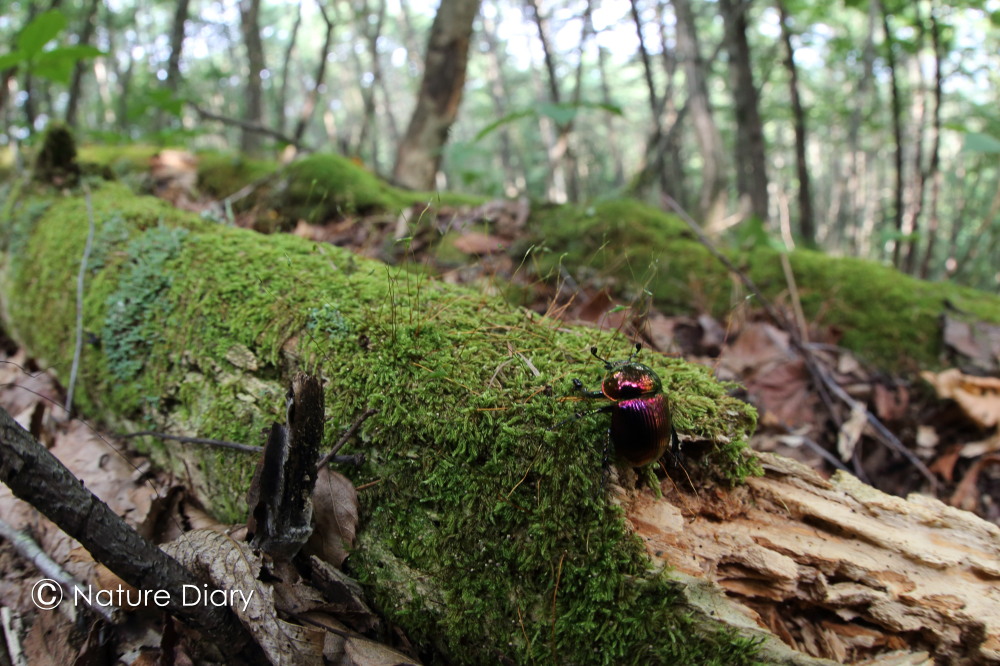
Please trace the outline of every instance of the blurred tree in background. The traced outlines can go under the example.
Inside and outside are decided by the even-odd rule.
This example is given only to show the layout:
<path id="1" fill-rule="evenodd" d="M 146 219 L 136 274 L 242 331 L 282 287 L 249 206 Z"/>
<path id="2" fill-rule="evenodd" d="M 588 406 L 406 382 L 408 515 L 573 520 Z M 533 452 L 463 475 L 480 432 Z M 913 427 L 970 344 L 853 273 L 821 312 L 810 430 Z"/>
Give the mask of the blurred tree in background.
<path id="1" fill-rule="evenodd" d="M 54 0 L 43 2 L 1 0 L 0 22 L 0 145 L 29 141 L 54 118 L 73 125 L 86 141 L 179 144 L 276 156 L 281 150 L 335 150 L 364 162 L 373 171 L 408 186 L 583 203 L 625 191 L 657 204 L 668 194 L 719 232 L 755 217 L 769 234 L 829 251 L 892 263 L 912 274 L 1000 290 L 1000 115 L 995 100 L 1000 78 L 1000 2 L 975 0 L 945 4 L 940 0 L 821 3 L 814 0 L 443 0 L 440 6 L 420 0 Z"/>

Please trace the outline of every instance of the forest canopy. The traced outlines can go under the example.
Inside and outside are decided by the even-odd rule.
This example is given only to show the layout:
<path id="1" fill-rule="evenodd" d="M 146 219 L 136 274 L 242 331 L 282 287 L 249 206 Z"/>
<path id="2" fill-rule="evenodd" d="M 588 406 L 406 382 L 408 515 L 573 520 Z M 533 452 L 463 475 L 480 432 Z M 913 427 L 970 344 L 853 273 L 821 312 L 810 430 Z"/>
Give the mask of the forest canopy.
<path id="1" fill-rule="evenodd" d="M 127 0 L 53 0 L 49 3 L 7 1 L 0 23 L 2 77 L 2 144 L 30 141 L 53 119 L 65 120 L 84 141 L 183 144 L 274 156 L 284 149 L 337 151 L 398 182 L 471 193 L 582 203 L 625 192 L 661 206 L 665 194 L 717 233 L 756 216 L 773 239 L 886 262 L 914 275 L 996 290 L 1000 282 L 1000 119 L 994 103 L 1000 68 L 1000 6 L 994 0 L 824 3 L 806 1 L 594 0 L 444 0 L 440 3 L 382 0 L 288 2 L 281 0 L 181 0 L 140 3 Z M 440 135 L 442 143 L 418 155 L 430 167 L 415 181 L 405 177 L 402 155 L 424 99 L 454 117 L 421 132 Z M 436 99 L 424 76 L 436 61 L 446 63 L 447 94 Z"/>

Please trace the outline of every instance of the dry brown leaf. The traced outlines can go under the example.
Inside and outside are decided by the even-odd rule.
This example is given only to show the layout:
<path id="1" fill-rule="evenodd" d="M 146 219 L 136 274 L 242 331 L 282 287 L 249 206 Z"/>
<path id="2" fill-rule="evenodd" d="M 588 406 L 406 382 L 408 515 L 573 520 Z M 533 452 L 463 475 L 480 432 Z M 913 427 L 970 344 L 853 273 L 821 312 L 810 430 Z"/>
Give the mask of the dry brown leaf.
<path id="1" fill-rule="evenodd" d="M 945 315 L 943 336 L 945 344 L 963 357 L 967 358 L 973 366 L 987 372 L 994 372 L 1000 369 L 1000 325 L 979 321 L 970 323 Z"/>
<path id="2" fill-rule="evenodd" d="M 480 232 L 472 231 L 467 231 L 457 238 L 453 244 L 456 249 L 465 254 L 476 255 L 481 255 L 490 254 L 504 250 L 504 242 L 500 237 Z"/>
<path id="3" fill-rule="evenodd" d="M 972 376 L 953 368 L 939 373 L 927 371 L 921 373 L 921 377 L 933 386 L 940 397 L 953 399 L 976 424 L 983 428 L 990 428 L 1000 423 L 1000 378 Z"/>
<path id="4" fill-rule="evenodd" d="M 312 498 L 314 520 L 315 524 L 312 535 L 306 545 L 306 551 L 339 568 L 347 556 L 348 549 L 353 546 L 358 520 L 358 500 L 353 484 L 343 475 L 324 467 L 319 471 Z"/>
<path id="5" fill-rule="evenodd" d="M 874 401 L 875 413 L 881 421 L 895 421 L 903 419 L 907 414 L 909 403 L 909 393 L 904 386 L 888 387 L 880 383 L 873 384 L 874 392 Z"/>
<path id="6" fill-rule="evenodd" d="M 379 643 L 360 637 L 351 637 L 345 643 L 345 663 L 354 666 L 406 666 L 419 664 L 419 662 L 404 654 Z"/>
<path id="7" fill-rule="evenodd" d="M 854 403 L 850 416 L 843 424 L 837 434 L 837 448 L 842 461 L 847 461 L 852 458 L 856 446 L 861 437 L 868 420 L 867 418 L 868 414 L 865 406 L 860 403 Z"/>
<path id="8" fill-rule="evenodd" d="M 967 458 L 977 457 L 989 453 L 1000 451 L 1000 428 L 988 437 L 982 440 L 967 443 L 962 446 L 961 451 L 961 456 Z"/>
<path id="9" fill-rule="evenodd" d="M 231 605 L 232 610 L 246 627 L 273 664 L 282 665 L 309 664 L 322 665 L 323 632 L 282 621 L 277 615 L 273 588 L 257 579 L 262 564 L 260 557 L 254 554 L 249 546 L 211 530 L 198 530 L 183 534 L 178 540 L 163 546 L 163 550 L 201 578 L 222 590 L 232 591 L 236 596 L 236 602 Z"/>

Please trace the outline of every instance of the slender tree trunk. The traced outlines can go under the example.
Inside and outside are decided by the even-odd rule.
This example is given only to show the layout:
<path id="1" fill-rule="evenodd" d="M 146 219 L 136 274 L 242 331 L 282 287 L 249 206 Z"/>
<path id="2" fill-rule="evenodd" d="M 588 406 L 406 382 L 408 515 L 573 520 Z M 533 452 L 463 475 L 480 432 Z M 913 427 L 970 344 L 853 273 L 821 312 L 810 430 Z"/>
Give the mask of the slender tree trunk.
<path id="1" fill-rule="evenodd" d="M 673 0 L 677 21 L 677 52 L 683 62 L 689 97 L 688 105 L 702 159 L 702 180 L 699 198 L 698 213 L 705 228 L 711 232 L 716 232 L 725 215 L 727 206 L 726 181 L 724 170 L 724 152 L 721 136 L 713 114 L 708 92 L 706 68 L 700 51 L 695 18 L 688 0 Z"/>
<path id="2" fill-rule="evenodd" d="M 893 227 L 897 237 L 894 243 L 893 254 L 893 266 L 899 267 L 902 254 L 904 183 L 903 133 L 902 106 L 901 97 L 897 75 L 897 67 L 893 34 L 889 18 L 889 14 L 883 4 L 882 9 L 882 22 L 884 38 L 886 63 L 889 69 L 891 97 L 892 123 L 894 142 L 894 165 L 895 169 Z"/>
<path id="3" fill-rule="evenodd" d="M 941 109 L 943 94 L 943 77 L 941 64 L 944 56 L 941 40 L 940 29 L 936 14 L 936 6 L 932 4 L 929 18 L 935 65 L 934 78 L 934 107 L 931 130 L 932 138 L 930 161 L 924 177 L 931 179 L 931 190 L 926 229 L 927 242 L 922 264 L 920 268 L 920 276 L 926 280 L 929 276 L 940 225 L 938 208 L 941 184 L 940 157 Z"/>
<path id="4" fill-rule="evenodd" d="M 325 39 L 319 55 L 319 59 L 314 77 L 313 85 L 308 92 L 305 99 L 294 129 L 292 136 L 296 146 L 301 145 L 308 124 L 312 117 L 320 95 L 320 90 L 325 80 L 327 62 L 332 40 L 335 24 L 330 18 L 324 5 L 320 2 L 317 6 L 326 25 Z"/>
<path id="5" fill-rule="evenodd" d="M 263 95 L 261 74 L 265 68 L 264 54 L 259 25 L 260 0 L 240 0 L 241 29 L 247 56 L 248 72 L 246 86 L 246 102 L 244 120 L 254 125 L 263 125 Z M 250 155 L 259 154 L 262 145 L 261 136 L 258 132 L 244 128 L 241 134 L 241 152 Z"/>
<path id="6" fill-rule="evenodd" d="M 909 274 L 916 274 L 916 266 L 918 250 L 918 233 L 924 206 L 926 175 L 924 164 L 925 136 L 927 124 L 927 93 L 919 58 L 912 58 L 907 61 L 915 88 L 911 105 L 912 131 L 910 141 L 913 146 L 912 165 L 910 182 L 907 187 L 902 228 L 905 238 L 901 259 L 901 270 Z M 917 53 L 922 52 L 925 28 L 919 9 L 919 2 L 912 5 L 916 14 L 915 21 L 917 25 Z"/>
<path id="7" fill-rule="evenodd" d="M 573 182 L 575 175 L 567 167 L 565 158 L 568 145 L 568 138 L 571 127 L 565 123 L 560 123 L 548 117 L 539 117 L 542 135 L 546 138 L 550 179 L 547 196 L 552 202 L 565 203 L 570 197 L 570 192 L 576 188 Z M 543 16 L 537 0 L 527 0 L 527 5 L 531 11 L 542 49 L 546 75 L 549 100 L 556 105 L 563 103 L 555 60 L 548 31 L 547 20 Z"/>
<path id="8" fill-rule="evenodd" d="M 868 31 L 862 54 L 862 73 L 855 89 L 853 104 L 848 130 L 847 149 L 848 154 L 846 180 L 855 193 L 860 190 L 860 172 L 866 169 L 867 153 L 862 151 L 860 145 L 860 133 L 864 109 L 873 108 L 875 100 L 869 98 L 869 92 L 874 74 L 875 48 L 875 36 L 880 12 L 879 1 L 871 0 L 869 7 Z M 837 202 L 841 215 L 827 217 L 827 224 L 832 227 L 842 228 L 847 224 L 847 219 L 863 208 L 870 210 L 872 203 L 871 197 L 861 198 L 856 195 L 849 200 L 845 197 L 840 197 Z M 862 256 L 868 256 L 870 252 L 869 243 L 870 231 L 861 230 L 851 238 L 855 254 Z"/>
<path id="9" fill-rule="evenodd" d="M 637 4 L 637 0 L 630 0 L 630 13 L 634 23 L 638 40 L 639 55 L 643 66 L 643 72 L 647 87 L 651 114 L 654 122 L 658 123 L 660 105 L 657 94 L 657 87 L 654 79 L 652 61 L 645 43 L 642 19 Z"/>
<path id="10" fill-rule="evenodd" d="M 298 34 L 302 21 L 302 3 L 296 3 L 296 16 L 282 62 L 280 81 L 280 89 L 274 107 L 275 125 L 280 132 L 284 133 L 287 122 L 287 100 L 291 63 L 295 48 Z M 325 19 L 327 13 L 321 2 L 319 6 Z"/>
<path id="11" fill-rule="evenodd" d="M 381 134 L 377 125 L 379 120 L 385 114 L 379 112 L 378 94 L 382 85 L 382 75 L 378 44 L 385 22 L 387 7 L 386 0 L 378 0 L 378 6 L 375 12 L 370 12 L 365 1 L 367 17 L 374 15 L 376 19 L 373 25 L 370 21 L 366 21 L 366 31 L 371 70 L 371 80 L 368 89 L 370 106 L 375 130 L 370 135 L 371 139 L 372 163 L 374 169 L 380 173 L 380 158 L 379 139 Z"/>
<path id="12" fill-rule="evenodd" d="M 751 53 L 746 33 L 748 28 L 746 15 L 750 0 L 719 0 L 719 8 L 725 24 L 725 42 L 728 55 L 729 72 L 733 95 L 736 126 L 736 142 L 735 159 L 738 189 L 741 195 L 749 197 L 752 213 L 762 220 L 767 220 L 769 213 L 768 186 L 766 163 L 766 149 L 757 91 L 753 78 Z"/>
<path id="13" fill-rule="evenodd" d="M 77 116 L 82 89 L 82 80 L 85 73 L 93 64 L 88 61 L 80 60 L 75 64 L 70 84 L 65 119 L 67 125 L 75 127 L 77 123 Z M 78 41 L 78 45 L 90 45 L 96 28 L 96 16 L 101 0 L 91 0 Z"/>
<path id="14" fill-rule="evenodd" d="M 785 63 L 789 77 L 789 90 L 794 121 L 796 165 L 798 184 L 799 215 L 799 232 L 803 241 L 809 246 L 816 246 L 816 233 L 811 201 L 810 180 L 807 159 L 807 137 L 806 116 L 799 93 L 797 68 L 795 62 L 787 11 L 783 3 L 779 0 L 777 6 L 779 11 L 782 37 L 786 51 Z"/>
<path id="15" fill-rule="evenodd" d="M 488 88 L 496 118 L 503 118 L 510 112 L 506 101 L 511 97 L 501 55 L 505 52 L 496 35 L 496 19 L 483 16 L 482 38 L 486 46 Z M 504 176 L 504 190 L 507 196 L 513 197 L 522 194 L 525 184 L 523 172 L 519 174 L 515 168 L 514 141 L 506 124 L 497 130 L 500 150 L 499 157 Z M 519 153 L 517 162 L 524 164 Z"/>
<path id="16" fill-rule="evenodd" d="M 609 133 L 605 140 L 611 157 L 613 172 L 612 183 L 614 187 L 620 187 L 625 181 L 624 158 L 616 129 L 619 119 L 612 117 L 609 121 Z M 598 45 L 598 71 L 603 105 L 613 105 L 613 99 L 610 92 L 607 69 L 607 48 Z M 654 122 L 658 121 L 654 118 Z"/>
<path id="17" fill-rule="evenodd" d="M 433 188 L 450 127 L 456 118 L 464 87 L 469 46 L 474 18 L 478 12 L 480 0 L 442 0 L 429 34 L 424 74 L 413 114 L 398 150 L 393 175 L 395 182 L 416 189 L 429 189 Z"/>

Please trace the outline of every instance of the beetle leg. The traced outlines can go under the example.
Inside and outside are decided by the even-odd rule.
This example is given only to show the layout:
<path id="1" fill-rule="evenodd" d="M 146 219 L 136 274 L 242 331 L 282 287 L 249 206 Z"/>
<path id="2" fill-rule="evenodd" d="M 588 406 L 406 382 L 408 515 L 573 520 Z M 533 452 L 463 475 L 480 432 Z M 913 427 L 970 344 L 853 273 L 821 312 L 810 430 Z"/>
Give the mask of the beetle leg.
<path id="1" fill-rule="evenodd" d="M 583 383 L 578 379 L 573 379 L 572 382 L 575 390 L 580 393 L 582 397 L 590 399 L 607 398 L 601 390 L 594 391 L 587 391 L 584 387 Z"/>
<path id="2" fill-rule="evenodd" d="M 675 461 L 680 462 L 681 448 L 680 441 L 675 428 L 671 424 L 671 454 Z"/>

